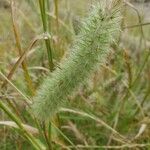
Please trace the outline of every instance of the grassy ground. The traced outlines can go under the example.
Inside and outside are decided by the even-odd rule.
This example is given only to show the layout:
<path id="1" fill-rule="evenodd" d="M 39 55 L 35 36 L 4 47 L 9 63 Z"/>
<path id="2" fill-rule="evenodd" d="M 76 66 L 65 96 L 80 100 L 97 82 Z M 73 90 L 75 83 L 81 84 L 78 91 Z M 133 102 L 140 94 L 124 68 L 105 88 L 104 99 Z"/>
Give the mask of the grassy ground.
<path id="1" fill-rule="evenodd" d="M 117 45 L 112 45 L 112 50 L 108 58 L 107 63 L 97 70 L 89 80 L 83 85 L 70 97 L 68 97 L 67 104 L 61 109 L 56 118 L 49 123 L 39 123 L 28 109 L 27 101 L 31 100 L 35 94 L 37 89 L 40 85 L 47 74 L 56 68 L 63 57 L 66 57 L 75 35 L 78 34 L 82 18 L 86 16 L 90 7 L 94 0 L 50 0 L 50 6 L 46 5 L 46 13 L 44 16 L 44 9 L 40 12 L 39 1 L 27 0 L 22 1 L 16 0 L 14 4 L 10 5 L 6 0 L 2 0 L 0 4 L 0 88 L 0 150 L 13 150 L 53 149 L 87 149 L 91 150 L 96 149 L 118 149 L 149 150 L 150 144 L 150 58 L 150 26 L 140 24 L 150 21 L 143 16 L 141 11 L 137 10 L 132 4 L 126 3 L 122 10 L 123 17 L 122 24 L 122 32 Z M 44 31 L 50 33 L 51 37 L 50 41 L 45 43 L 43 36 L 40 36 Z M 22 64 L 18 59 L 23 57 L 24 58 Z M 43 16 L 43 21 L 41 18 L 41 12 Z M 26 52 L 24 56 L 22 52 Z"/>

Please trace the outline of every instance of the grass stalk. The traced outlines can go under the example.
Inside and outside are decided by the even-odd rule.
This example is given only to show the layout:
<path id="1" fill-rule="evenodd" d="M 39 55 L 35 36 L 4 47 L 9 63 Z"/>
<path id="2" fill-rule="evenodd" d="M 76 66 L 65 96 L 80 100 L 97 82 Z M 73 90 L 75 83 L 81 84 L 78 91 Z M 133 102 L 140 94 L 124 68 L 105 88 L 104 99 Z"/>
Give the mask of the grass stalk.
<path id="1" fill-rule="evenodd" d="M 50 125 L 52 124 L 48 122 L 49 123 L 43 122 L 42 123 L 43 135 L 48 146 L 48 149 L 51 150 L 52 150 L 51 137 L 50 139 L 51 135 L 51 126 Z M 50 127 L 50 130 L 46 128 L 48 128 L 49 128 Z M 47 131 L 49 131 L 48 133 L 47 135 Z M 48 126 L 49 127 L 47 127 L 47 126 Z"/>
<path id="2" fill-rule="evenodd" d="M 55 10 L 56 22 L 57 31 L 58 33 L 59 23 L 58 10 L 58 0 L 54 0 Z"/>
<path id="3" fill-rule="evenodd" d="M 49 33 L 48 25 L 48 21 L 46 11 L 47 13 L 46 1 L 44 0 L 39 0 L 40 11 L 42 20 L 43 28 L 43 29 L 45 33 Z M 52 57 L 52 53 L 51 40 L 49 38 L 45 38 L 45 43 L 47 51 L 49 65 L 51 72 L 53 69 L 53 65 L 54 67 Z"/>
<path id="4" fill-rule="evenodd" d="M 39 0 L 39 3 L 41 15 L 43 26 L 44 33 L 50 33 L 51 28 L 50 30 L 51 25 L 49 20 L 48 19 L 47 11 L 48 13 L 50 10 L 50 4 L 49 0 Z M 54 65 L 53 66 L 52 52 L 51 42 L 50 38 L 45 38 L 45 43 L 47 50 L 48 60 L 50 69 L 52 72 Z M 43 130 L 45 138 L 46 141 L 49 148 L 50 149 L 52 149 L 51 140 L 51 134 L 51 130 L 52 129 L 48 130 L 49 131 L 48 133 L 48 137 L 47 135 L 47 131 L 46 124 L 47 125 L 44 121 L 43 126 Z M 51 128 L 50 122 L 49 121 L 48 126 Z"/>
<path id="5" fill-rule="evenodd" d="M 40 142 L 37 142 L 35 138 L 29 133 L 25 130 L 20 119 L 13 113 L 12 112 L 9 108 L 8 106 L 7 108 L 7 104 L 6 106 L 2 101 L 1 99 L 0 101 L 0 108 L 14 121 L 18 126 L 22 132 L 25 136 L 30 142 L 36 150 L 41 150 L 44 148 L 38 143 Z"/>
<path id="6" fill-rule="evenodd" d="M 19 34 L 17 25 L 15 17 L 15 10 L 14 1 L 12 0 L 11 3 L 11 11 L 12 21 L 14 34 L 16 42 L 16 45 L 20 56 L 22 55 L 22 51 L 21 40 Z M 26 60 L 25 59 L 22 63 L 22 67 L 24 71 L 24 76 L 27 83 L 28 88 L 31 95 L 33 96 L 34 94 L 34 89 L 32 81 L 27 68 Z M 11 73 L 12 74 L 15 72 Z"/>

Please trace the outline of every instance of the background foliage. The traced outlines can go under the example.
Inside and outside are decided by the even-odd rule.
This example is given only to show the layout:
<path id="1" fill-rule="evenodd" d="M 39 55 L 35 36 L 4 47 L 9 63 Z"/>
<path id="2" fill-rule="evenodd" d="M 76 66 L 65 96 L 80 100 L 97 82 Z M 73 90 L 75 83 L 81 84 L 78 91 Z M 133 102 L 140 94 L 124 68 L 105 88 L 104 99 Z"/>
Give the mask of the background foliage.
<path id="1" fill-rule="evenodd" d="M 11 150 L 16 149 L 20 150 L 33 149 L 109 149 L 140 149 L 147 150 L 150 146 L 150 107 L 149 102 L 150 96 L 150 45 L 149 6 L 149 2 L 132 2 L 124 1 L 124 6 L 122 10 L 123 17 L 122 24 L 122 32 L 117 45 L 112 45 L 112 50 L 109 56 L 106 64 L 102 65 L 101 69 L 97 70 L 92 77 L 72 96 L 67 98 L 68 103 L 66 107 L 61 109 L 57 116 L 51 122 L 38 122 L 27 108 L 30 101 L 35 94 L 37 89 L 49 72 L 55 69 L 62 58 L 66 56 L 69 49 L 76 34 L 78 34 L 82 18 L 86 17 L 91 6 L 96 0 L 52 0 L 48 1 L 38 0 L 40 1 L 26 0 L 22 1 L 16 0 L 12 1 L 2 0 L 0 2 L 0 87 L 1 85 L 0 94 L 0 149 L 5 150 Z M 43 32 L 48 32 L 49 34 L 43 36 Z M 51 35 L 51 40 L 46 39 Z"/>

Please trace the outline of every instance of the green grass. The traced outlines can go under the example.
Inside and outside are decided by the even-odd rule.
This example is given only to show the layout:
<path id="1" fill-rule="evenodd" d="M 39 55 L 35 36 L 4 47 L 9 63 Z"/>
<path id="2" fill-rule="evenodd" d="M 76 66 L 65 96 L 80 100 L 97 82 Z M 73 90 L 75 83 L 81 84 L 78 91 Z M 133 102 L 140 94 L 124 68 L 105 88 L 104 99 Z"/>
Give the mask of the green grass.
<path id="1" fill-rule="evenodd" d="M 108 62 L 95 72 L 90 79 L 86 82 L 71 96 L 67 97 L 67 104 L 58 112 L 58 116 L 49 122 L 39 122 L 33 115 L 29 108 L 32 99 L 31 88 L 35 93 L 45 77 L 59 65 L 62 59 L 66 57 L 69 50 L 83 18 L 87 16 L 90 5 L 95 1 L 87 0 L 59 0 L 50 0 L 48 5 L 48 1 L 40 0 L 39 1 L 27 0 L 21 1 L 15 0 L 17 11 L 14 12 L 16 16 L 14 20 L 17 25 L 16 28 L 19 34 L 19 43 L 21 46 L 21 52 L 19 55 L 14 34 L 10 8 L 3 8 L 3 0 L 0 7 L 0 85 L 0 123 L 3 121 L 12 121 L 16 124 L 15 128 L 11 123 L 0 125 L 0 149 L 4 150 L 49 149 L 57 150 L 62 149 L 86 149 L 90 150 L 97 149 L 134 149 L 149 150 L 150 144 L 150 108 L 149 104 L 150 94 L 150 47 L 149 42 L 150 25 L 142 26 L 143 34 L 140 27 L 136 27 L 127 29 L 123 28 L 120 39 L 117 44 L 111 46 L 112 51 L 108 57 Z M 134 9 L 127 6 L 124 15 L 124 20 L 123 27 L 127 26 L 139 24 L 139 18 Z M 9 81 L 6 78 L 22 54 L 27 48 L 28 50 L 25 60 L 26 61 L 26 73 L 21 65 L 18 64 Z M 48 33 L 51 37 L 44 40 L 43 37 L 30 47 L 33 40 L 44 33 Z M 22 125 L 28 125 L 38 129 L 38 133 L 34 135 L 31 129 L 27 129 Z M 26 78 L 25 74 L 30 76 L 32 86 Z M 7 81 L 5 87 L 2 87 L 4 81 Z"/>

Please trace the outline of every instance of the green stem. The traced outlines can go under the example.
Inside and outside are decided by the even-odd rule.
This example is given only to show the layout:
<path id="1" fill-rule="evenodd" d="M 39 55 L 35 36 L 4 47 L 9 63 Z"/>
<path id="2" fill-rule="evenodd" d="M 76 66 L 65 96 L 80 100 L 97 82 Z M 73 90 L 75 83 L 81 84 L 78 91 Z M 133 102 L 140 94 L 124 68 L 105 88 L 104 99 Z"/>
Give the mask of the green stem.
<path id="1" fill-rule="evenodd" d="M 43 29 L 45 33 L 49 33 L 50 31 L 50 20 L 49 22 L 48 17 L 46 13 L 47 12 L 51 11 L 50 10 L 50 4 L 49 0 L 39 0 L 40 9 L 43 26 Z M 51 41 L 48 37 L 46 40 L 45 38 L 45 46 L 46 44 L 48 58 L 50 70 L 52 71 L 54 66 L 53 63 L 52 54 Z M 51 142 L 51 138 L 48 137 L 51 137 L 51 132 L 47 134 L 49 135 L 47 136 L 45 127 L 43 131 L 44 132 L 45 138 L 47 143 L 49 147 L 49 149 L 52 149 Z M 44 128 L 46 125 L 46 123 L 44 123 Z"/>
<path id="2" fill-rule="evenodd" d="M 1 99 L 0 102 L 0 107 L 12 120 L 16 123 L 23 133 L 28 140 L 29 140 L 36 150 L 42 150 L 43 148 L 36 140 L 32 135 L 25 130 L 19 118 L 13 113 L 11 111 L 7 106 L 8 105 L 5 105 L 2 101 Z"/>
<path id="3" fill-rule="evenodd" d="M 46 12 L 47 10 L 45 0 L 39 0 L 40 11 L 43 25 L 43 29 L 45 33 L 49 33 L 48 26 L 48 21 Z M 53 66 L 52 53 L 51 42 L 49 38 L 45 38 L 45 43 L 47 51 L 48 58 L 50 70 L 52 71 L 53 70 Z"/>

